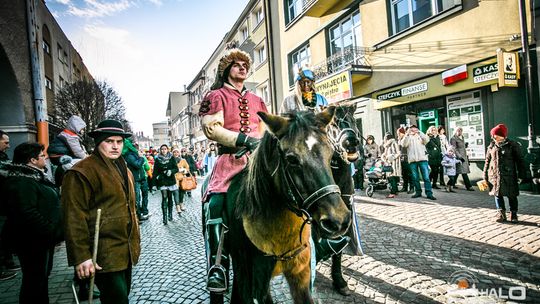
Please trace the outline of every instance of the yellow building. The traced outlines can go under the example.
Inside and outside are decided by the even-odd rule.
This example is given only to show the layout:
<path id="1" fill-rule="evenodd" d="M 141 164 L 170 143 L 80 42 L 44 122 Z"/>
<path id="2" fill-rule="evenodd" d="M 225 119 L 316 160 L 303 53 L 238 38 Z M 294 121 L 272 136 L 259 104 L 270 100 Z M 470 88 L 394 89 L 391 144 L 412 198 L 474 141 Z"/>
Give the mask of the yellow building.
<path id="1" fill-rule="evenodd" d="M 273 18 L 271 22 L 279 33 L 277 40 L 273 40 L 280 48 L 270 47 L 276 51 L 276 85 L 283 88 L 283 97 L 292 93 L 295 66 L 310 65 L 317 76 L 316 87 L 331 102 L 350 100 L 357 101 L 357 123 L 364 135 L 373 134 L 379 144 L 385 131 L 393 133 L 399 126 L 418 125 L 424 132 L 430 125 L 445 126 L 450 135 L 458 125 L 464 129 L 470 159 L 477 162 L 473 166 L 473 177 L 480 177 L 485 151 L 490 139 L 489 130 L 498 123 L 506 123 L 511 131 L 510 137 L 523 140 L 527 134 L 527 121 L 516 117 L 526 117 L 524 80 L 519 68 L 520 54 L 515 53 L 521 46 L 518 1 L 509 0 L 495 1 L 433 0 L 317 1 L 288 0 L 284 1 L 269 1 Z M 518 87 L 500 86 L 497 59 L 497 49 L 504 49 L 513 62 L 513 74 L 504 73 L 505 77 L 514 77 L 513 84 Z"/>

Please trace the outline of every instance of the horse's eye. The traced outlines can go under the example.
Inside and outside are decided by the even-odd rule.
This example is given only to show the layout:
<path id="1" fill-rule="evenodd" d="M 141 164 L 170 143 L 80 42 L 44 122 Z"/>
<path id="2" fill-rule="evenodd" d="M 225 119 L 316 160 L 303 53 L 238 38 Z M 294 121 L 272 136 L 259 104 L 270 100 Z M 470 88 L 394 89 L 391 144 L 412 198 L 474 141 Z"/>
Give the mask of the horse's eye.
<path id="1" fill-rule="evenodd" d="M 300 165 L 300 161 L 298 157 L 296 155 L 292 154 L 287 154 L 286 157 L 286 159 L 289 165 L 294 166 L 298 166 Z"/>

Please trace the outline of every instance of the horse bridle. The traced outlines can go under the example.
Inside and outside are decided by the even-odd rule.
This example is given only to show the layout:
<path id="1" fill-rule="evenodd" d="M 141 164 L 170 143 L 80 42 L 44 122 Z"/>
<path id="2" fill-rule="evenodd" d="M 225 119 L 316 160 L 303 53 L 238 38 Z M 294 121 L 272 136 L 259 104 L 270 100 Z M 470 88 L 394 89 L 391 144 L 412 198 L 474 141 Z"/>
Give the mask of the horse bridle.
<path id="1" fill-rule="evenodd" d="M 307 245 L 302 243 L 302 233 L 306 224 L 312 224 L 313 219 L 308 211 L 311 206 L 325 196 L 335 193 L 341 195 L 339 187 L 335 184 L 327 185 L 315 191 L 306 198 L 301 194 L 289 171 L 288 172 L 289 163 L 286 159 L 285 154 L 279 145 L 279 138 L 278 141 L 278 148 L 280 155 L 278 159 L 278 165 L 271 175 L 274 176 L 279 169 L 281 175 L 285 177 L 285 183 L 287 199 L 287 208 L 296 215 L 304 220 L 299 232 L 300 246 L 294 249 L 288 251 L 280 255 L 266 255 L 274 257 L 277 260 L 283 261 L 290 260 L 307 248 Z"/>
<path id="2" fill-rule="evenodd" d="M 328 137 L 333 147 L 335 152 L 343 158 L 347 162 L 348 162 L 344 157 L 344 150 L 340 143 L 347 132 L 352 132 L 358 139 L 358 134 L 353 127 L 351 122 L 344 120 L 351 114 L 347 112 L 344 116 L 338 119 L 332 124 L 328 125 L 327 130 Z M 346 128 L 341 128 L 340 125 L 346 125 Z"/>

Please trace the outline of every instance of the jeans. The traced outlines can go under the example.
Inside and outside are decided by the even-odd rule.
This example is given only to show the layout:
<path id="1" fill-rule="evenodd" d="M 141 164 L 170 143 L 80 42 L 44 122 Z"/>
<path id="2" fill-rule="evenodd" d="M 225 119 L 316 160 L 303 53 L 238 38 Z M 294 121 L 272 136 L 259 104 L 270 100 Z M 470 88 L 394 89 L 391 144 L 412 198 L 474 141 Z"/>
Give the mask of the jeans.
<path id="1" fill-rule="evenodd" d="M 148 194 L 149 188 L 146 179 L 144 180 L 135 182 L 135 189 L 136 199 L 137 213 L 139 216 L 142 215 L 147 215 L 148 213 Z M 141 195 L 142 192 L 142 197 Z"/>
<path id="2" fill-rule="evenodd" d="M 128 297 L 130 292 L 132 275 L 132 269 L 130 264 L 127 269 L 122 271 L 114 272 L 103 273 L 97 272 L 95 276 L 95 283 L 98 287 L 100 292 L 100 302 L 103 304 L 129 304 Z"/>
<path id="3" fill-rule="evenodd" d="M 418 168 L 422 176 L 424 182 L 425 192 L 427 196 L 431 196 L 433 194 L 432 190 L 432 186 L 429 177 L 429 166 L 427 161 L 421 161 L 409 163 L 409 168 L 410 166 L 411 172 L 412 182 L 415 187 L 416 194 L 421 194 L 422 190 L 420 186 Z"/>
<path id="4" fill-rule="evenodd" d="M 449 177 L 449 181 L 448 181 L 447 185 L 451 186 L 455 186 L 457 178 L 457 176 L 455 175 L 451 176 L 447 176 Z"/>
<path id="5" fill-rule="evenodd" d="M 517 196 L 511 196 L 513 197 L 508 197 L 508 199 L 511 213 L 512 212 L 517 212 L 518 210 L 518 201 Z M 504 197 L 502 196 L 496 196 L 495 199 L 495 201 L 497 209 L 500 209 L 504 211 L 506 210 L 505 206 Z"/>
<path id="6" fill-rule="evenodd" d="M 401 179 L 397 176 L 392 176 L 388 178 L 388 179 L 390 186 L 390 190 L 391 194 L 398 194 L 398 187 L 399 179 Z"/>

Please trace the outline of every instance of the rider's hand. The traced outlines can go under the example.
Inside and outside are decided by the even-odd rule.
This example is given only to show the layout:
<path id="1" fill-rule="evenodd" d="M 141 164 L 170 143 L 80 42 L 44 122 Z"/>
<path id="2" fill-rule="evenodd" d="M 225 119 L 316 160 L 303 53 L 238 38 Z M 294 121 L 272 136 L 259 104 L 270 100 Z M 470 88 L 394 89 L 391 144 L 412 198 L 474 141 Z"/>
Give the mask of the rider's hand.
<path id="1" fill-rule="evenodd" d="M 260 140 L 256 138 L 248 136 L 242 133 L 239 133 L 239 134 L 236 141 L 236 147 L 246 147 L 249 151 L 253 152 L 259 144 Z"/>
<path id="2" fill-rule="evenodd" d="M 93 277 L 95 274 L 96 270 L 102 270 L 102 268 L 96 263 L 95 268 L 91 259 L 89 259 L 75 266 L 75 271 L 79 279 L 83 280 L 89 278 Z"/>
<path id="3" fill-rule="evenodd" d="M 171 170 L 167 170 L 166 173 L 166 175 L 170 177 L 172 173 L 172 171 Z"/>

